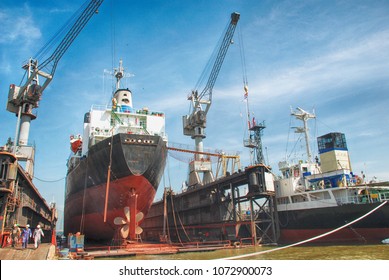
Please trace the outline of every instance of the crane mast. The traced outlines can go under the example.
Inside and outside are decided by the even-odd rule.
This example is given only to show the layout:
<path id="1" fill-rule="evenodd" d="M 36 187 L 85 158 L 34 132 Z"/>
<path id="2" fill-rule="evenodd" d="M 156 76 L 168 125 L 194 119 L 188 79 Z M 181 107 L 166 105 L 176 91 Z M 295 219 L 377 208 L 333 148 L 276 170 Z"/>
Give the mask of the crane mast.
<path id="1" fill-rule="evenodd" d="M 231 14 L 231 19 L 220 46 L 208 80 L 205 87 L 200 93 L 196 90 L 192 91 L 188 98 L 191 102 L 191 105 L 193 109 L 190 115 L 183 116 L 183 129 L 184 135 L 191 136 L 191 138 L 195 140 L 196 152 L 195 159 L 190 163 L 189 186 L 207 183 L 214 181 L 214 178 L 212 173 L 211 162 L 204 160 L 202 155 L 203 149 L 203 139 L 206 137 L 205 132 L 207 114 L 212 102 L 212 90 L 216 81 L 228 49 L 232 41 L 236 26 L 240 17 L 239 13 L 235 12 Z M 203 178 L 201 178 L 199 173 L 203 173 Z"/>
<path id="2" fill-rule="evenodd" d="M 41 63 L 35 58 L 30 58 L 22 68 L 26 71 L 26 81 L 20 85 L 11 84 L 9 88 L 7 110 L 16 114 L 17 118 L 15 137 L 13 144 L 12 151 L 17 156 L 19 160 L 27 161 L 26 170 L 32 177 L 33 171 L 33 164 L 34 150 L 32 146 L 28 146 L 29 133 L 31 120 L 37 119 L 32 109 L 38 108 L 43 92 L 52 80 L 58 63 L 61 58 L 90 19 L 98 10 L 104 0 L 91 0 L 86 6 L 79 16 L 76 18 L 74 23 L 50 56 Z M 40 86 L 40 77 L 45 81 Z"/>

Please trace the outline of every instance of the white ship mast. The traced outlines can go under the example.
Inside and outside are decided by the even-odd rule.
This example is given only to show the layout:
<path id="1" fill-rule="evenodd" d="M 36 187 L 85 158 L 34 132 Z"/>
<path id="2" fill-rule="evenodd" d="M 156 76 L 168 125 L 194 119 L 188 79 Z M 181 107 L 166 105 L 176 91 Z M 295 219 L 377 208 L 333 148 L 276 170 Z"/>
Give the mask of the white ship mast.
<path id="1" fill-rule="evenodd" d="M 122 59 L 120 59 L 119 63 L 119 67 L 115 69 L 114 70 L 114 75 L 116 79 L 116 89 L 117 91 L 120 87 L 120 81 L 124 76 L 124 69 L 122 65 Z"/>
<path id="2" fill-rule="evenodd" d="M 292 110 L 291 115 L 297 117 L 295 118 L 303 121 L 303 127 L 294 127 L 295 129 L 295 133 L 304 133 L 305 138 L 308 161 L 310 164 L 312 161 L 312 156 L 310 147 L 309 142 L 309 130 L 308 125 L 307 123 L 309 119 L 312 119 L 316 117 L 315 114 L 313 114 L 309 113 L 302 109 L 298 107 L 297 106 L 297 111 L 293 111 Z"/>

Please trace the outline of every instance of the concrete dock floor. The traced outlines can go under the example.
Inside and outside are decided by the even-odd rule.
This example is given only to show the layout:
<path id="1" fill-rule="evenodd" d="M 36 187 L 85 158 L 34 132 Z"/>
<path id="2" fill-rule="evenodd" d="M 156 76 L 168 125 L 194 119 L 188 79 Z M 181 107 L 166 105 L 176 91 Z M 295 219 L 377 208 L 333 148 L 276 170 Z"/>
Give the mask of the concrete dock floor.
<path id="1" fill-rule="evenodd" d="M 211 251 L 230 248 L 230 246 L 177 246 L 165 244 L 153 244 L 141 243 L 139 244 L 131 244 L 126 247 L 114 248 L 112 247 L 88 248 L 84 251 L 77 253 L 74 252 L 69 254 L 65 259 L 85 259 L 104 258 L 127 257 L 139 255 L 155 255 L 174 254 L 188 252 L 196 252 Z M 54 260 L 61 259 L 56 254 L 56 247 L 48 242 L 40 245 L 36 250 L 33 244 L 29 244 L 28 249 L 22 249 L 20 245 L 15 248 L 10 247 L 0 248 L 0 260 Z"/>
<path id="2" fill-rule="evenodd" d="M 233 248 L 229 246 L 182 246 L 178 246 L 166 244 L 157 244 L 139 243 L 136 244 L 131 244 L 124 248 L 108 249 L 110 248 L 102 248 L 98 250 L 92 250 L 92 248 L 86 248 L 85 252 L 89 256 L 93 258 L 106 258 L 123 257 L 127 257 L 141 255 L 158 255 L 175 254 L 187 252 L 197 252 L 212 251 L 216 250 Z"/>
<path id="3" fill-rule="evenodd" d="M 0 260 L 51 260 L 55 259 L 55 246 L 49 243 L 42 243 L 36 250 L 33 244 L 29 244 L 27 249 L 23 249 L 19 246 L 15 247 L 16 248 L 10 247 L 0 248 Z"/>

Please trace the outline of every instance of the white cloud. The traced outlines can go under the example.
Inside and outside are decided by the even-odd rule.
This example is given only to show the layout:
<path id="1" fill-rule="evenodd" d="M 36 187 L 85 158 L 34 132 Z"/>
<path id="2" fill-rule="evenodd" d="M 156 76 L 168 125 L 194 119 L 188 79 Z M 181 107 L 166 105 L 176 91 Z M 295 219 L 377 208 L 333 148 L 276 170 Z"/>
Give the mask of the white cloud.
<path id="1" fill-rule="evenodd" d="M 265 77 L 254 82 L 252 88 L 256 88 L 256 93 L 274 98 L 292 94 L 296 96 L 311 92 L 322 92 L 324 88 L 327 91 L 331 89 L 349 85 L 356 85 L 362 83 L 360 82 L 384 77 L 389 69 L 389 61 L 387 51 L 389 44 L 389 31 L 386 30 L 361 40 L 356 44 L 352 46 L 346 47 L 314 57 L 306 57 L 304 62 L 297 66 L 292 65 L 279 70 L 278 75 L 271 77 Z"/>
<path id="2" fill-rule="evenodd" d="M 29 12 L 28 8 L 24 7 L 23 10 L 18 12 L 7 10 L 0 12 L 0 23 L 2 27 L 2 36 L 0 36 L 0 44 L 18 43 L 19 47 L 28 44 L 28 45 L 41 38 L 41 32 L 39 28 L 35 24 L 32 17 Z"/>

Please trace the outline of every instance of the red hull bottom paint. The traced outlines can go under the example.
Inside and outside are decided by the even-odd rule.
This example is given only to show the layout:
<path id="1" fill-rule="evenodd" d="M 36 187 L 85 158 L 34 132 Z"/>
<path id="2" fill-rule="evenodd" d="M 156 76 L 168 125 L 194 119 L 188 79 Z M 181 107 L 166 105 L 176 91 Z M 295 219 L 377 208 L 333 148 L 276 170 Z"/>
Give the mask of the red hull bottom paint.
<path id="1" fill-rule="evenodd" d="M 345 228 L 339 231 L 321 238 L 314 240 L 308 243 L 321 244 L 331 243 L 332 244 L 354 244 L 358 243 L 362 244 L 371 243 L 381 243 L 382 240 L 389 237 L 389 228 Z M 279 240 L 279 244 L 290 244 L 295 243 L 309 239 L 315 237 L 333 230 L 334 229 L 300 229 L 296 230 L 290 229 L 282 229 Z"/>
<path id="2" fill-rule="evenodd" d="M 104 210 L 105 202 L 106 184 L 90 187 L 73 195 L 68 197 L 66 201 L 65 214 L 67 217 L 67 221 L 65 225 L 65 232 L 75 233 L 80 231 L 87 239 L 100 240 L 111 240 L 119 235 L 120 226 L 115 225 L 113 221 L 117 217 L 121 217 L 125 218 L 124 211 L 124 207 L 129 206 L 130 200 L 130 194 L 134 192 L 138 194 L 137 203 L 137 212 L 142 212 L 146 215 L 154 199 L 156 191 L 149 181 L 142 176 L 135 176 L 133 175 L 110 182 L 108 198 L 107 218 L 104 224 Z"/>

